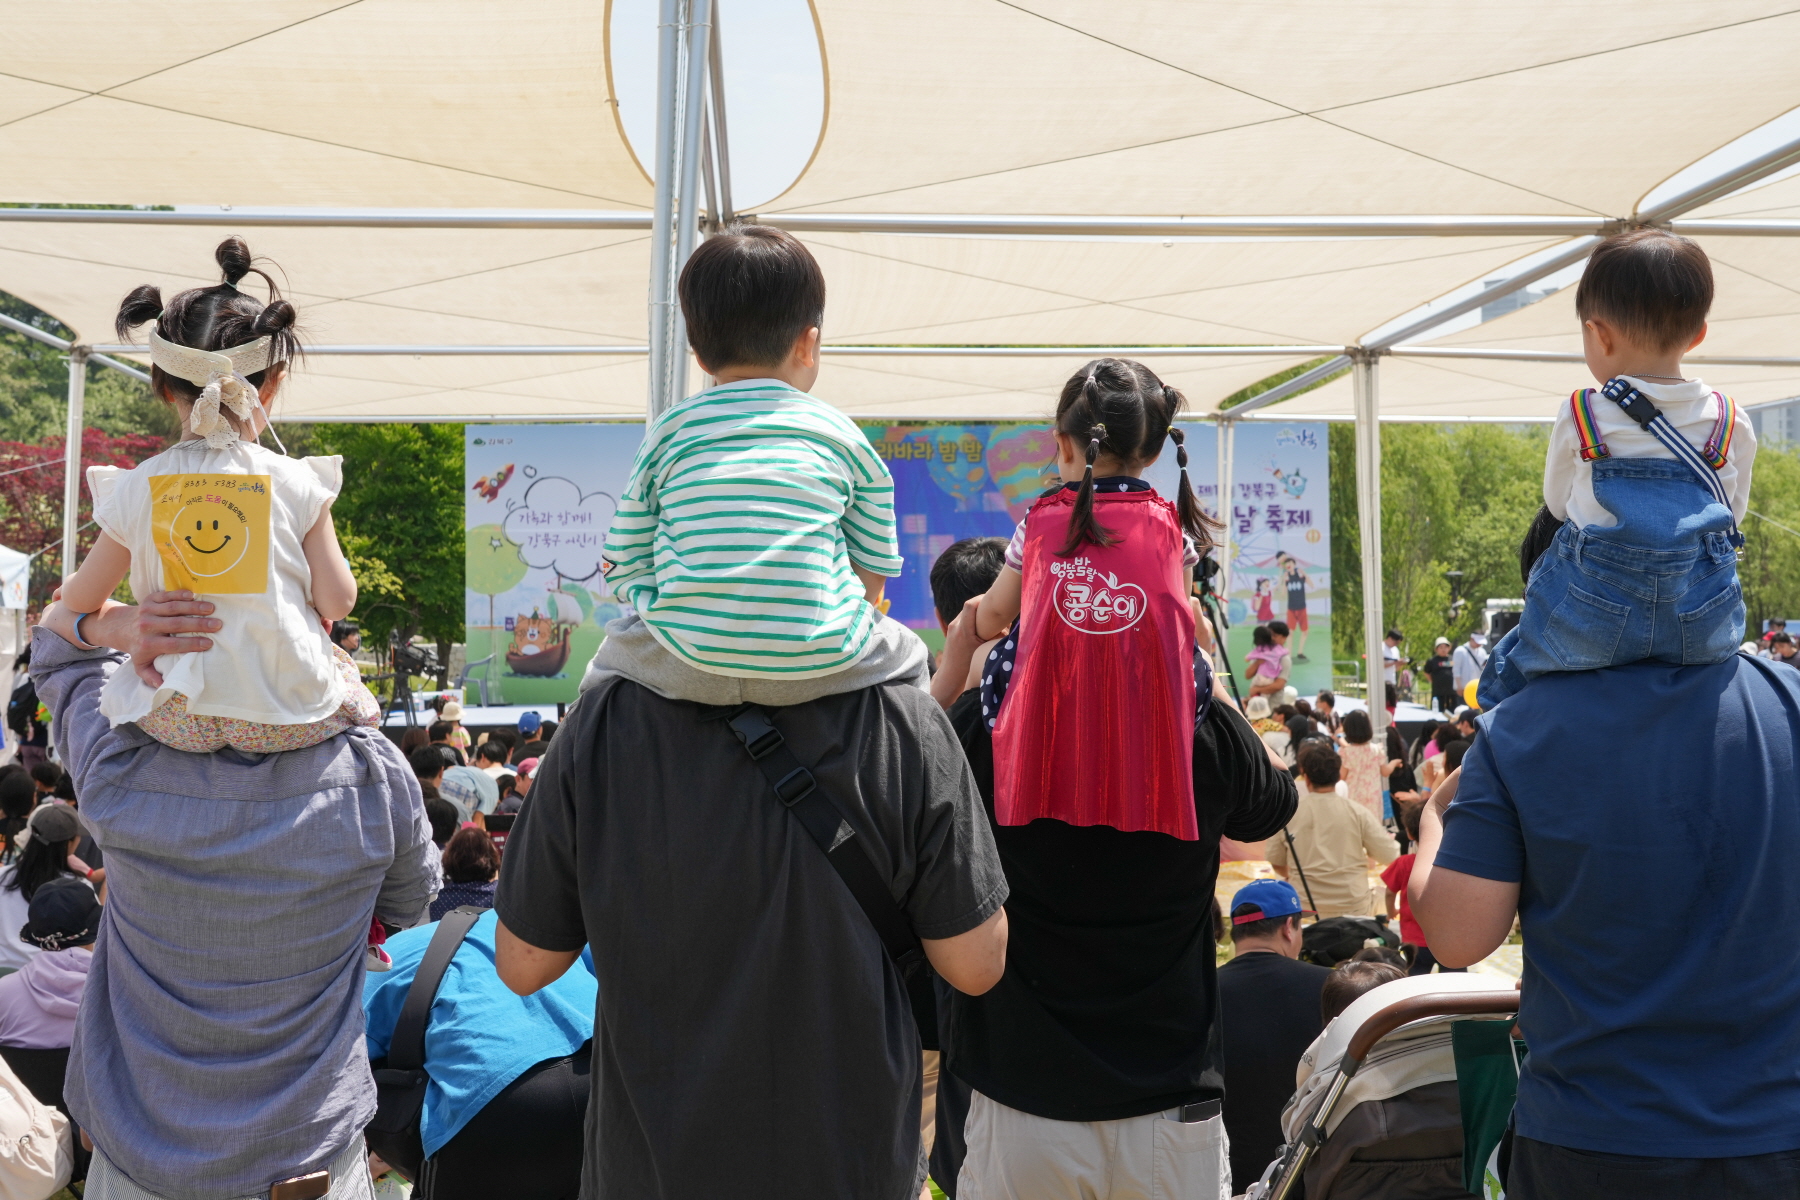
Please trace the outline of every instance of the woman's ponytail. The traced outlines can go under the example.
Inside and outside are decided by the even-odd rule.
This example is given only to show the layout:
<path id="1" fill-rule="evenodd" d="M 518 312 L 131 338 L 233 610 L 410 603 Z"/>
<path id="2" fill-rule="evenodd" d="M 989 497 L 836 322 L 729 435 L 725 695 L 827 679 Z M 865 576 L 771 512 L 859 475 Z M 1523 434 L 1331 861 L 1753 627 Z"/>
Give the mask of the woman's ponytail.
<path id="1" fill-rule="evenodd" d="M 1070 515 L 1068 536 L 1058 555 L 1065 557 L 1075 554 L 1084 542 L 1104 547 L 1114 545 L 1116 538 L 1112 531 L 1099 523 L 1094 513 L 1094 491 L 1093 480 L 1094 466 L 1107 435 L 1107 427 L 1096 423 L 1088 432 L 1088 443 L 1085 453 L 1085 471 Z"/>

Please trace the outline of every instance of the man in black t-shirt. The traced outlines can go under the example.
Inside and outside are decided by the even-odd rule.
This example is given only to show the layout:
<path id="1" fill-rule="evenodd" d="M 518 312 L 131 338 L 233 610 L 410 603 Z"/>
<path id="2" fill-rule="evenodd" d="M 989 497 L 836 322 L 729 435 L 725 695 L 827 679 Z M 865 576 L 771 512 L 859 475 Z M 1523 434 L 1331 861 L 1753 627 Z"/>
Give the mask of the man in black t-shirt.
<path id="1" fill-rule="evenodd" d="M 1464 702 L 1456 696 L 1454 684 L 1454 667 L 1452 645 L 1447 638 L 1440 637 L 1436 640 L 1432 656 L 1425 662 L 1423 669 L 1430 681 L 1432 707 L 1440 712 L 1451 713 Z"/>
<path id="2" fill-rule="evenodd" d="M 506 847 L 497 901 L 497 972 L 523 995 L 561 976 L 588 945 L 599 984 L 583 1195 L 668 1200 L 722 1196 L 766 1200 L 803 1196 L 912 1200 L 925 1179 L 919 1132 L 922 1085 L 920 1039 L 903 984 L 875 929 L 829 861 L 724 723 L 734 709 L 669 698 L 621 675 L 608 675 L 585 693 L 550 746 Z M 843 815 L 844 827 L 889 884 L 940 977 L 964 991 L 983 992 L 999 977 L 1005 942 L 1007 888 L 973 782 L 941 708 L 918 686 L 897 682 L 793 703 L 772 712 L 773 723 Z"/>
<path id="3" fill-rule="evenodd" d="M 1000 983 L 985 995 L 953 997 L 944 1048 L 944 1067 L 974 1088 L 962 1178 L 968 1196 L 1080 1195 L 1110 1180 L 1097 1195 L 1125 1194 L 1150 1176 L 1195 1195 L 1214 1194 L 1226 1175 L 1213 928 L 1213 897 L 1220 835 L 1250 842 L 1276 833 L 1294 813 L 1298 799 L 1292 778 L 1230 702 L 1216 698 L 1194 733 L 1193 776 L 1199 839 L 1187 842 L 1158 832 L 1072 826 L 1050 818 L 993 830 L 1010 890 L 1008 964 Z M 992 820 L 993 750 L 977 687 L 959 697 L 950 714 Z"/>
<path id="4" fill-rule="evenodd" d="M 1300 1056 L 1322 1030 L 1320 995 L 1329 970 L 1297 961 L 1302 945 L 1300 900 L 1292 885 L 1280 880 L 1260 880 L 1245 886 L 1232 898 L 1231 917 L 1235 957 L 1218 969 L 1225 1089 L 1224 1120 L 1229 1137 L 1233 1195 L 1245 1192 L 1278 1154 L 1283 1142 L 1279 1118 L 1295 1087 L 1295 1074 Z"/>

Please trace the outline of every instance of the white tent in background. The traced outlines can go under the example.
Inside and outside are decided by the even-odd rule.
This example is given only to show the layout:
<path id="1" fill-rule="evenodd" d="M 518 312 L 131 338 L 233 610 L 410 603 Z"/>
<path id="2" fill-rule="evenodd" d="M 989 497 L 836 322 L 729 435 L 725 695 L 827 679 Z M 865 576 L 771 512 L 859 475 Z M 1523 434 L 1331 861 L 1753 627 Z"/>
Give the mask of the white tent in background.
<path id="1" fill-rule="evenodd" d="M 1103 348 L 1147 356 L 1205 412 L 1253 380 L 1317 358 L 1325 365 L 1232 411 L 1222 427 L 1269 414 L 1356 417 L 1369 661 L 1380 657 L 1378 418 L 1543 420 L 1576 379 L 1566 293 L 1469 330 L 1457 320 L 1542 281 L 1566 283 L 1601 234 L 1637 222 L 1697 235 L 1721 267 L 1707 373 L 1749 404 L 1795 393 L 1800 322 L 1800 181 L 1782 174 L 1800 159 L 1800 73 L 1792 70 L 1800 14 L 1768 0 L 1640 0 L 1627 23 L 1595 0 L 1523 9 L 1508 0 L 1247 5 L 1211 0 L 812 0 L 826 80 L 826 121 L 810 164 L 760 218 L 804 235 L 832 283 L 822 395 L 859 416 L 989 418 L 1040 414 L 1071 368 Z M 11 13 L 0 57 L 0 199 L 28 203 L 165 204 L 169 212 L 0 209 L 0 284 L 78 331 L 72 359 L 133 353 L 106 344 L 116 299 L 140 282 L 209 282 L 210 248 L 229 230 L 289 267 L 319 349 L 282 401 L 295 420 L 558 419 L 635 416 L 681 393 L 686 372 L 670 299 L 673 274 L 702 227 L 733 215 L 713 0 L 661 0 L 655 153 L 634 154 L 616 116 L 607 5 L 550 0 L 507 3 L 304 0 L 225 8 L 198 0 L 135 6 L 73 0 Z M 80 428 L 80 371 L 71 371 L 71 428 Z M 1666 79 L 1729 80 L 1729 86 L 1657 87 Z"/>

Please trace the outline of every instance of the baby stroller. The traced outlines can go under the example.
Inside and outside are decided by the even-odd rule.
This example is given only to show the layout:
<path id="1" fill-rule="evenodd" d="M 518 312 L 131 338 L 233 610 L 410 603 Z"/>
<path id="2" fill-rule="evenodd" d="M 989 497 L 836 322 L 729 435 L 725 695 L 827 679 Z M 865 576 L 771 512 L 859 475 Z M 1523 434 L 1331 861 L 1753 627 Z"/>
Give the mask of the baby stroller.
<path id="1" fill-rule="evenodd" d="M 1483 1185 L 1516 1097 L 1518 1061 L 1510 1030 L 1520 996 L 1516 988 L 1481 975 L 1437 974 L 1394 980 L 1360 997 L 1328 1026 L 1300 1060 L 1297 1090 L 1283 1114 L 1284 1149 L 1246 1194 L 1247 1200 L 1465 1200 L 1472 1196 L 1499 1195 L 1496 1184 Z"/>

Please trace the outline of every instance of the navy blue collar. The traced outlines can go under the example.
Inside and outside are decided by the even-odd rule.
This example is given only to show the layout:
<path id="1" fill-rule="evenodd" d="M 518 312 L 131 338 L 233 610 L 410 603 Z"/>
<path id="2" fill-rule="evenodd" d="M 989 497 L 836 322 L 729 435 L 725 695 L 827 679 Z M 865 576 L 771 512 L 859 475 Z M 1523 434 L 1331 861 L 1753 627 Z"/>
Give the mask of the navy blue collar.
<path id="1" fill-rule="evenodd" d="M 1096 492 L 1133 492 L 1154 490 L 1149 482 L 1141 478 L 1125 476 L 1115 476 L 1095 479 L 1094 484 Z M 1063 484 L 1063 490 L 1079 490 L 1080 482 L 1068 482 Z"/>

